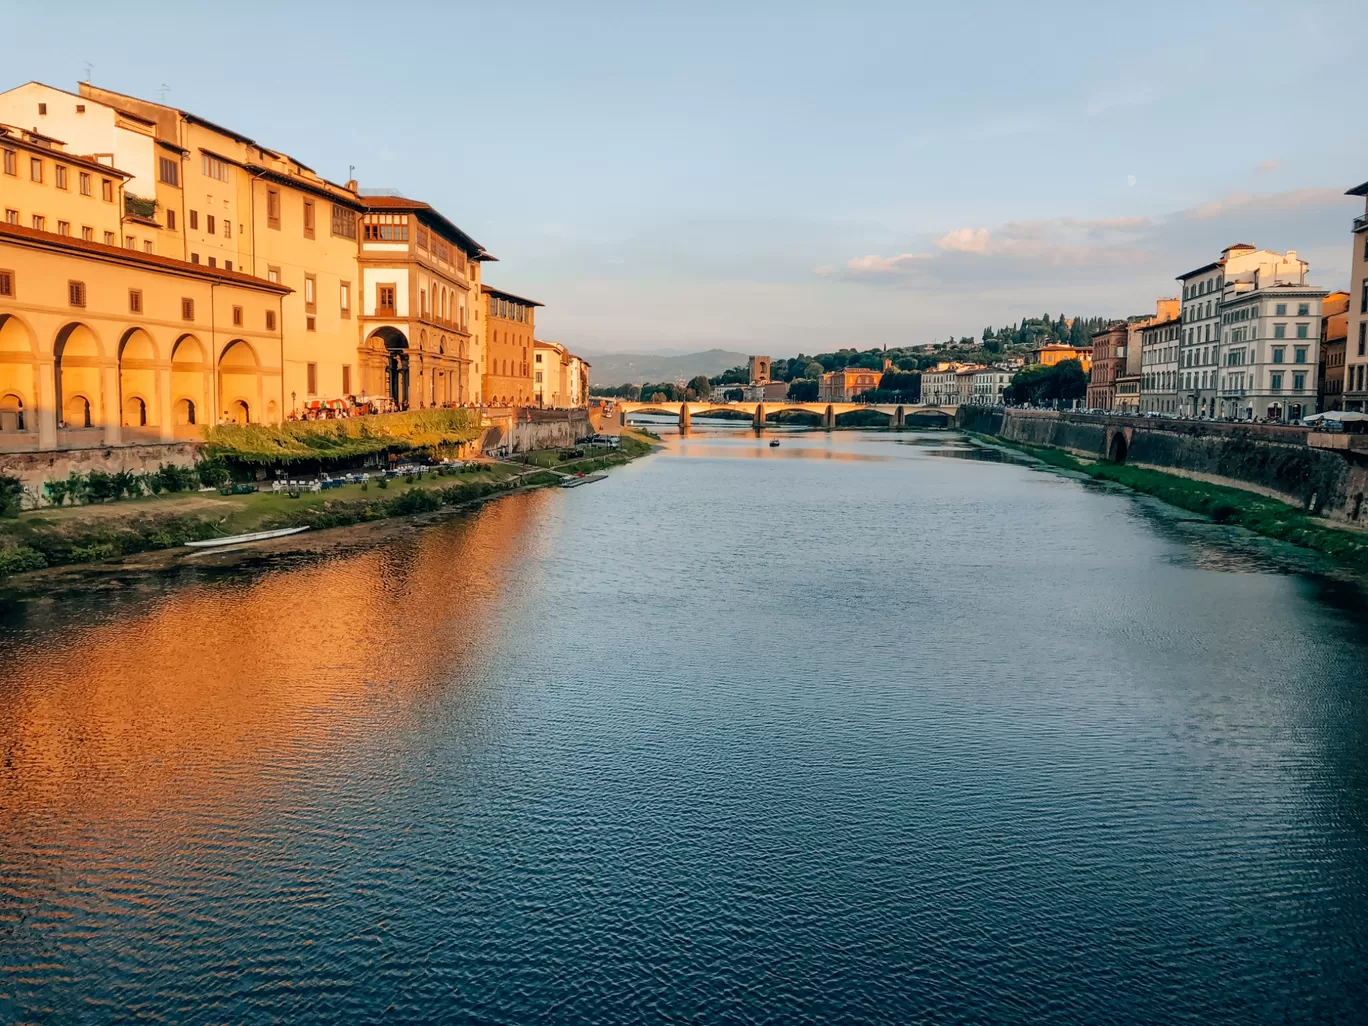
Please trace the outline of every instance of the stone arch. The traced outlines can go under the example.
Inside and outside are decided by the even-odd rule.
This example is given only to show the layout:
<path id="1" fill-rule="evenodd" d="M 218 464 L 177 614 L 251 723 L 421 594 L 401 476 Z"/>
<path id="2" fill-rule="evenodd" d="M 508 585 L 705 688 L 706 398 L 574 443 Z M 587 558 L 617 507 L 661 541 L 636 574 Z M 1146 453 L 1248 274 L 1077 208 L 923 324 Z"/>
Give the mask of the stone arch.
<path id="1" fill-rule="evenodd" d="M 22 411 L 23 430 L 37 430 L 36 408 L 40 394 L 37 376 L 37 337 L 28 323 L 17 315 L 0 313 L 0 396 L 13 396 Z"/>
<path id="2" fill-rule="evenodd" d="M 243 339 L 234 339 L 227 344 L 218 359 L 218 376 L 219 402 L 222 417 L 233 423 L 251 423 L 254 410 L 259 414 L 261 403 L 261 381 L 260 362 L 252 345 Z"/>
<path id="3" fill-rule="evenodd" d="M 385 326 L 376 329 L 367 339 L 362 348 L 362 382 L 367 395 L 387 395 L 398 407 L 403 408 L 407 405 L 409 397 L 410 351 L 409 341 L 403 332 L 393 327 Z"/>
<path id="4" fill-rule="evenodd" d="M 158 351 L 154 340 L 144 329 L 136 327 L 127 330 L 120 339 L 118 353 L 122 423 L 125 428 L 157 428 L 160 424 L 158 397 Z"/>
<path id="5" fill-rule="evenodd" d="M 27 428 L 26 413 L 25 405 L 21 396 L 14 392 L 0 393 L 0 434 L 24 432 Z"/>
<path id="6" fill-rule="evenodd" d="M 102 376 L 104 349 L 98 336 L 89 326 L 81 322 L 70 322 L 56 334 L 53 347 L 54 361 L 55 392 L 62 419 L 61 426 L 72 431 L 97 427 L 104 423 Z"/>
<path id="7" fill-rule="evenodd" d="M 1113 432 L 1108 443 L 1107 458 L 1112 462 L 1118 464 L 1125 464 L 1128 455 L 1129 445 L 1125 432 L 1118 430 Z"/>
<path id="8" fill-rule="evenodd" d="M 198 435 L 199 427 L 209 409 L 208 394 L 209 368 L 206 350 L 202 342 L 194 334 L 184 334 L 177 339 L 172 348 L 171 360 L 172 432 L 178 437 L 194 437 Z M 214 422 L 211 413 L 208 422 Z"/>

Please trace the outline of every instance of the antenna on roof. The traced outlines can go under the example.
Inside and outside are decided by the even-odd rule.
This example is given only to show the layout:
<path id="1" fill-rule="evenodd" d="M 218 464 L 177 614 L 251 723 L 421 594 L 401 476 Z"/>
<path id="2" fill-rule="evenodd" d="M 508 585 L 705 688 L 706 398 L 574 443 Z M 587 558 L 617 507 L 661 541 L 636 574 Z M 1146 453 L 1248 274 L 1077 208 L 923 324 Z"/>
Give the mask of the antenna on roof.
<path id="1" fill-rule="evenodd" d="M 348 165 L 348 180 L 354 179 L 354 171 L 355 165 Z"/>
<path id="2" fill-rule="evenodd" d="M 88 84 L 91 80 L 91 76 L 93 71 L 93 64 L 85 60 L 84 65 L 86 73 L 85 80 Z"/>
<path id="3" fill-rule="evenodd" d="M 164 103 L 166 94 L 170 89 L 169 85 L 163 83 L 157 90 L 160 103 Z"/>

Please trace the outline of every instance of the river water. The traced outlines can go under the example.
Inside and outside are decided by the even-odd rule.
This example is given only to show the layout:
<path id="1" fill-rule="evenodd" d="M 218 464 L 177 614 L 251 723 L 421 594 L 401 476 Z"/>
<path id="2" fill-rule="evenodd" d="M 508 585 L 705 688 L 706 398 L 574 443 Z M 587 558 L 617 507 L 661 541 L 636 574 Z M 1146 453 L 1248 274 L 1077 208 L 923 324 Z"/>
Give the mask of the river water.
<path id="1" fill-rule="evenodd" d="M 1333 575 L 1299 572 L 1300 557 L 1139 498 L 996 458 L 946 433 L 780 433 L 780 449 L 745 428 L 701 428 L 591 487 L 516 496 L 419 531 L 309 556 L 271 556 L 241 567 L 134 576 L 94 590 L 14 594 L 0 604 L 0 1022 L 188 1022 L 1212 1023 L 1363 1022 L 1368 1014 L 1368 649 L 1362 589 Z"/>

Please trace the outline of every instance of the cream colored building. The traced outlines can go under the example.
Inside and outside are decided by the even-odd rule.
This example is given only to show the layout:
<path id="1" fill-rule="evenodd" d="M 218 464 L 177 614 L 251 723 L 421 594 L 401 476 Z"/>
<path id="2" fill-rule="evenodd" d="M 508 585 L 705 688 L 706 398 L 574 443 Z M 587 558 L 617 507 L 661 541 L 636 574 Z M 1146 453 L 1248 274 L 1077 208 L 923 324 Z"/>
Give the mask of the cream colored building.
<path id="1" fill-rule="evenodd" d="M 1003 395 L 1013 376 L 1013 371 L 1002 367 L 988 367 L 973 371 L 971 395 L 967 401 L 971 404 L 992 406 L 1003 405 Z"/>
<path id="2" fill-rule="evenodd" d="M 588 399 L 588 363 L 568 351 L 565 346 L 557 342 L 535 339 L 534 343 L 533 386 L 536 405 L 548 408 L 570 408 L 586 406 Z"/>
<path id="3" fill-rule="evenodd" d="M 52 450 L 198 437 L 199 425 L 225 419 L 241 422 L 278 419 L 283 406 L 280 319 L 287 288 L 237 272 L 188 265 L 183 261 L 11 224 L 0 224 L 0 451 Z"/>
<path id="4" fill-rule="evenodd" d="M 1268 274 L 1256 272 L 1252 281 L 1228 281 L 1223 291 L 1219 414 L 1240 419 L 1264 419 L 1276 422 L 1295 421 L 1316 411 L 1318 386 L 1317 381 L 1321 327 L 1321 305 L 1327 291 L 1305 283 L 1305 261 L 1297 270 L 1277 266 Z"/>
<path id="5" fill-rule="evenodd" d="M 1368 206 L 1364 215 L 1355 218 L 1352 224 L 1352 244 L 1349 286 L 1350 298 L 1346 328 L 1343 409 L 1368 413 Z M 1365 199 L 1368 204 L 1368 181 L 1350 190 L 1345 194 Z"/>
<path id="6" fill-rule="evenodd" d="M 365 195 L 359 258 L 360 315 L 362 375 L 358 388 L 364 395 L 388 397 L 398 409 L 479 404 L 483 395 L 479 366 L 483 348 L 478 318 L 480 261 L 494 259 L 476 242 L 428 204 L 394 195 Z"/>

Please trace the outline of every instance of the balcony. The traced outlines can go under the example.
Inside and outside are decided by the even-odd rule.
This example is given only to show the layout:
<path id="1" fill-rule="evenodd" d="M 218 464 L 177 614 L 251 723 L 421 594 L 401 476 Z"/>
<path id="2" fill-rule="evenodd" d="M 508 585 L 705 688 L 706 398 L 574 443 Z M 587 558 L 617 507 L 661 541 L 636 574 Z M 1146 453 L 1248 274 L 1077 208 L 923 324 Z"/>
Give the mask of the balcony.
<path id="1" fill-rule="evenodd" d="M 1368 229 L 1368 215 L 1357 217 L 1353 220 L 1353 233 L 1357 233 Z"/>

